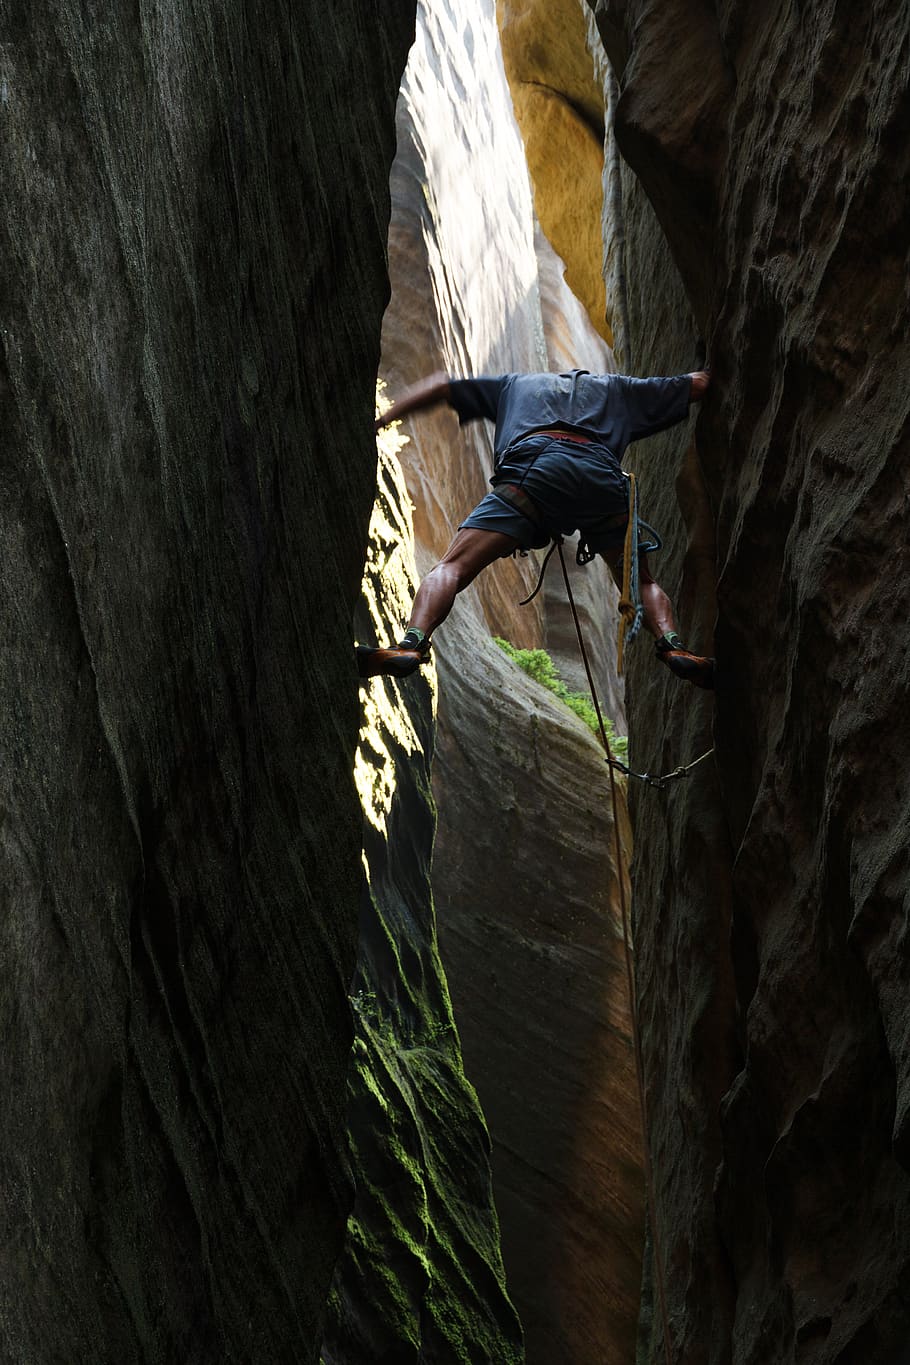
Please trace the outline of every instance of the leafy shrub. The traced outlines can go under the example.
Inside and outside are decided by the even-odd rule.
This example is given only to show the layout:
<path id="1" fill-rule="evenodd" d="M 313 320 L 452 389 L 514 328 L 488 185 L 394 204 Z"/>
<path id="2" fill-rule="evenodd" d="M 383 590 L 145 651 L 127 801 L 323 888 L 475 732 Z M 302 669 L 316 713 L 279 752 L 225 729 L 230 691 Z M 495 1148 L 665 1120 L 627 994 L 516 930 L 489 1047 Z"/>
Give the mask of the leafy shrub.
<path id="1" fill-rule="evenodd" d="M 520 649 L 501 637 L 494 637 L 495 643 L 530 677 L 553 693 L 587 725 L 599 740 L 600 735 L 595 708 L 591 699 L 584 693 L 571 692 L 560 677 L 549 654 L 543 649 Z M 626 736 L 617 736 L 610 718 L 604 715 L 604 724 L 613 754 L 623 762 L 628 762 L 628 740 Z"/>

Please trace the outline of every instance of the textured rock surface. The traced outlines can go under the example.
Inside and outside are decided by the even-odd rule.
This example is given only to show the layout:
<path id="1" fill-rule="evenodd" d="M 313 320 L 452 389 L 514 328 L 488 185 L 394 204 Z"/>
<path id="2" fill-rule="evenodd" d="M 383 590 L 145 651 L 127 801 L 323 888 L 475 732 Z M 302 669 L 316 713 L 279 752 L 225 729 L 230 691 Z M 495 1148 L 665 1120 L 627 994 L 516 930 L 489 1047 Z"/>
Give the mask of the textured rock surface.
<path id="1" fill-rule="evenodd" d="M 364 883 L 354 995 L 356 1034 L 349 1090 L 348 1119 L 356 1197 L 343 1256 L 336 1273 L 323 1352 L 325 1365 L 358 1365 L 367 1361 L 429 1361 L 467 1365 L 487 1360 L 514 1364 L 524 1359 L 519 1323 L 506 1295 L 491 1184 L 489 1139 L 474 1091 L 464 1078 L 459 1044 L 437 946 L 429 873 L 435 817 L 430 781 L 435 715 L 435 669 L 402 683 L 380 678 L 363 687 L 363 721 L 356 770 L 364 813 Z M 380 436 L 379 484 L 371 527 L 360 637 L 395 631 L 415 586 L 410 504 L 396 450 L 402 439 L 388 430 Z"/>
<path id="2" fill-rule="evenodd" d="M 535 1365 L 564 1361 L 585 1365 L 631 1358 L 637 1309 L 642 1215 L 634 1094 L 617 932 L 610 821 L 602 760 L 590 733 L 550 695 L 526 678 L 489 639 L 493 631 L 528 646 L 565 641 L 565 603 L 553 569 L 553 592 L 522 613 L 514 604 L 533 580 L 529 563 L 497 564 L 462 598 L 434 643 L 440 677 L 439 740 L 433 778 L 440 819 L 433 874 L 442 950 L 469 1077 L 477 1087 L 493 1138 L 493 1167 L 509 1290 L 525 1329 L 527 1359 Z M 383 330 L 383 368 L 391 394 L 435 367 L 479 373 L 540 366 L 567 362 L 608 369 L 611 359 L 563 284 L 561 267 L 543 243 L 537 258 L 526 170 L 498 55 L 491 4 L 466 11 L 453 3 L 423 14 L 402 95 L 390 251 L 393 296 Z M 424 569 L 442 552 L 462 515 L 483 492 L 490 465 L 489 435 L 480 426 L 460 432 L 452 414 L 415 419 L 402 460 L 414 501 L 419 566 Z M 613 598 L 601 570 L 580 574 L 583 609 L 590 622 L 612 621 Z M 596 650 L 601 677 L 608 678 L 609 642 Z"/>
<path id="3" fill-rule="evenodd" d="M 655 1159 L 675 1358 L 680 1361 L 889 1365 L 905 1358 L 910 1330 L 906 889 L 908 731 L 902 716 L 908 672 L 894 632 L 904 608 L 910 346 L 907 321 L 908 15 L 905 7 L 813 4 L 765 9 L 632 3 L 596 5 L 602 33 L 622 79 L 616 134 L 655 209 L 626 176 L 623 195 L 631 328 L 639 369 L 678 365 L 698 323 L 712 341 L 718 384 L 698 426 L 699 454 L 666 455 L 681 494 L 670 578 L 702 644 L 708 644 L 711 564 L 717 573 L 716 765 L 665 808 L 643 796 L 636 809 L 636 900 Z M 679 760 L 707 746 L 711 702 L 670 700 L 660 681 L 632 669 L 632 730 L 651 755 Z M 651 477 L 645 491 L 670 524 L 672 488 Z"/>
<path id="4" fill-rule="evenodd" d="M 347 628 L 357 596 L 373 485 L 372 411 L 379 318 L 386 290 L 383 251 L 394 98 L 414 16 L 407 3 L 286 9 L 264 2 L 247 8 L 200 3 L 107 8 L 61 3 L 1 8 L 2 207 L 0 226 L 3 619 L 2 944 L 3 1359 L 16 1362 L 311 1361 L 350 1196 L 340 1153 L 351 1024 L 345 995 L 355 959 L 361 817 L 351 774 L 358 724 Z"/>

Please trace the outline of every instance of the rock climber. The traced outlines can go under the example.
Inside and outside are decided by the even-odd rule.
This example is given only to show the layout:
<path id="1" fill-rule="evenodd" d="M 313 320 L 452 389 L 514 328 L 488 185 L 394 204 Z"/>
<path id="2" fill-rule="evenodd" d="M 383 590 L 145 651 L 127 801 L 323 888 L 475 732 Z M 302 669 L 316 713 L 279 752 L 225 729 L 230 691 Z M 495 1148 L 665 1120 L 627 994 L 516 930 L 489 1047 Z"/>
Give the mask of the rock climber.
<path id="1" fill-rule="evenodd" d="M 620 462 L 628 445 L 686 420 L 690 403 L 703 397 L 711 380 L 707 369 L 670 377 L 640 378 L 575 370 L 563 374 L 535 373 L 458 380 L 438 372 L 412 386 L 376 420 L 376 430 L 412 413 L 446 403 L 456 411 L 461 425 L 483 418 L 495 425 L 493 488 L 464 520 L 444 556 L 420 583 L 406 632 L 398 644 L 389 648 L 356 647 L 359 676 L 408 676 L 427 660 L 433 631 L 447 618 L 457 594 L 494 560 L 533 548 L 542 548 L 556 535 L 578 532 L 590 551 L 602 555 L 618 582 L 629 510 L 628 481 Z M 670 599 L 651 575 L 643 551 L 639 558 L 639 588 L 645 623 L 655 639 L 657 658 L 679 678 L 704 688 L 713 688 L 714 660 L 689 652 L 678 634 Z"/>

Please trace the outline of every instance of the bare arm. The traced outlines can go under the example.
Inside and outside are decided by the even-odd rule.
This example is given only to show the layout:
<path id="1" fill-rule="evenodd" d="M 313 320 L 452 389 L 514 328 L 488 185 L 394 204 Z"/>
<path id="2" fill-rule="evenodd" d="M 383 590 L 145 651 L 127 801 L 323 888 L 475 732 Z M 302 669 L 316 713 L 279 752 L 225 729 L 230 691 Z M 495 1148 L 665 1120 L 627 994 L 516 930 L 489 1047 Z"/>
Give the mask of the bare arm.
<path id="1" fill-rule="evenodd" d="M 444 372 L 436 372 L 412 386 L 382 414 L 374 420 L 376 431 L 389 424 L 404 417 L 413 412 L 434 407 L 448 400 L 449 396 L 449 378 Z"/>
<path id="2" fill-rule="evenodd" d="M 698 371 L 689 373 L 689 377 L 691 381 L 691 389 L 690 402 L 697 402 L 703 397 L 709 386 L 711 377 L 709 369 L 703 369 Z"/>

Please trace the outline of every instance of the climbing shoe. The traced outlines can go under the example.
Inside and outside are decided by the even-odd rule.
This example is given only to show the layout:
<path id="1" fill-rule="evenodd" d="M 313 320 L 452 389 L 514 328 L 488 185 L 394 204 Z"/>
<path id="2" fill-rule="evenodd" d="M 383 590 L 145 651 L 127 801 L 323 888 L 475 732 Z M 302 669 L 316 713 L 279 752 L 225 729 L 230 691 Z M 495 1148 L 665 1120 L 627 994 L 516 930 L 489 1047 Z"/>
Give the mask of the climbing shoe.
<path id="1" fill-rule="evenodd" d="M 361 678 L 368 678 L 379 675 L 385 675 L 402 678 L 410 675 L 429 659 L 430 641 L 424 637 L 420 641 L 409 631 L 398 645 L 388 648 L 374 648 L 358 645 L 355 650 L 358 673 Z"/>
<path id="2" fill-rule="evenodd" d="M 678 635 L 674 633 L 664 635 L 656 644 L 657 657 L 663 663 L 679 678 L 705 689 L 714 689 L 714 659 L 695 655 L 687 651 Z"/>

